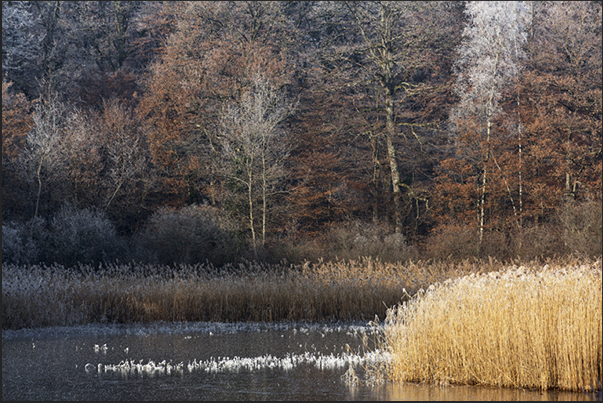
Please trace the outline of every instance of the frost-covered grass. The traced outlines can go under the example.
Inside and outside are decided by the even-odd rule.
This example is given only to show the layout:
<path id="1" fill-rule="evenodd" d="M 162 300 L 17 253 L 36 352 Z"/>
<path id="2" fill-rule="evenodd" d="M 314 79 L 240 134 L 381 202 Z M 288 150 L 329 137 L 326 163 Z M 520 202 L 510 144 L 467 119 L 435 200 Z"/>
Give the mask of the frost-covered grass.
<path id="1" fill-rule="evenodd" d="M 145 323 L 163 321 L 220 321 L 227 322 L 250 321 L 282 321 L 371 320 L 377 315 L 383 319 L 387 308 L 400 302 L 406 290 L 410 292 L 447 278 L 458 270 L 449 265 L 421 263 L 400 264 L 382 262 L 375 259 L 362 259 L 355 261 L 324 262 L 296 266 L 253 263 L 230 265 L 217 269 L 210 265 L 181 265 L 176 267 L 152 265 L 123 264 L 94 267 L 87 265 L 66 268 L 59 265 L 42 265 L 20 266 L 4 263 L 2 267 L 3 329 L 17 329 L 26 327 L 67 326 L 91 323 Z M 469 265 L 464 270 L 475 269 Z"/>
<path id="2" fill-rule="evenodd" d="M 552 388 L 571 391 L 600 389 L 602 372 L 602 269 L 600 257 L 597 261 L 571 261 L 560 264 L 509 266 L 493 272 L 472 274 L 430 286 L 427 290 L 418 292 L 409 300 L 389 309 L 383 329 L 382 347 L 391 354 L 392 360 L 373 370 L 384 378 L 399 382 L 428 382 L 442 385 L 453 384 L 473 384 L 546 390 Z"/>

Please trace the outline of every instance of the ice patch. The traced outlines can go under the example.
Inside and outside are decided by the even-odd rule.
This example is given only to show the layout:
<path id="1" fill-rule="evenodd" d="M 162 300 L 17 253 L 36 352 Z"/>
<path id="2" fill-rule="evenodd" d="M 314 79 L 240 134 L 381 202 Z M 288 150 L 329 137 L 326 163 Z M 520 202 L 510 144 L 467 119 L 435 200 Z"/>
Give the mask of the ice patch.
<path id="1" fill-rule="evenodd" d="M 157 363 L 151 360 L 144 365 L 143 361 L 126 360 L 116 364 L 100 364 L 96 366 L 89 363 L 85 365 L 85 372 L 90 373 L 114 373 L 126 377 L 133 376 L 182 375 L 186 372 L 191 373 L 198 371 L 215 374 L 216 373 L 248 371 L 255 371 L 268 369 L 272 370 L 276 369 L 287 371 L 302 365 L 310 365 L 321 370 L 332 370 L 357 367 L 361 365 L 386 361 L 391 359 L 390 353 L 376 350 L 361 355 L 352 353 L 333 354 L 325 355 L 318 353 L 306 352 L 302 354 L 288 354 L 284 357 L 275 357 L 269 354 L 255 357 L 212 357 L 208 360 L 190 361 L 186 364 L 182 362 L 175 364 L 165 361 Z"/>
<path id="2" fill-rule="evenodd" d="M 213 322 L 161 322 L 146 324 L 96 324 L 61 327 L 57 326 L 41 328 L 30 328 L 15 330 L 2 330 L 2 340 L 25 338 L 42 338 L 65 337 L 131 335 L 141 336 L 167 334 L 182 334 L 186 335 L 191 333 L 212 334 L 230 334 L 244 332 L 287 331 L 292 329 L 295 335 L 297 332 L 308 335 L 312 332 L 320 332 L 324 334 L 338 332 L 345 332 L 350 335 L 360 336 L 374 333 L 374 327 L 369 324 L 360 322 L 330 323 L 283 322 L 279 323 L 247 322 L 231 323 Z"/>

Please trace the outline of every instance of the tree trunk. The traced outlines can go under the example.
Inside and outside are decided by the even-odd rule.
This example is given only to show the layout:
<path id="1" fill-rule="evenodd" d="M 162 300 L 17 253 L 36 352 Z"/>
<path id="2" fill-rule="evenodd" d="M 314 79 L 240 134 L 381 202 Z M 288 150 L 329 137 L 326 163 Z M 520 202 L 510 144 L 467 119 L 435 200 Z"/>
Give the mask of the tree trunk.
<path id="1" fill-rule="evenodd" d="M 39 209 L 39 205 L 41 194 L 42 186 L 41 175 L 41 171 L 43 163 L 43 156 L 42 156 L 39 161 L 36 173 L 37 176 L 38 186 L 37 196 L 35 210 L 34 214 L 34 218 L 36 218 L 38 214 Z"/>
<path id="2" fill-rule="evenodd" d="M 394 124 L 394 115 L 393 96 L 387 88 L 385 101 L 386 111 L 386 140 L 388 160 L 390 167 L 393 190 L 394 206 L 395 233 L 402 233 L 402 222 L 400 212 L 401 206 L 400 178 L 395 149 L 393 143 L 393 139 L 395 135 Z"/>
<path id="3" fill-rule="evenodd" d="M 373 168 L 372 188 L 371 191 L 373 203 L 372 212 L 372 217 L 373 223 L 377 224 L 379 217 L 379 196 L 378 198 L 379 191 L 380 165 L 378 157 L 378 153 L 376 137 L 371 133 L 370 136 L 370 142 L 372 150 Z"/>
<path id="4" fill-rule="evenodd" d="M 566 163 L 565 187 L 565 194 L 566 198 L 576 198 L 572 191 L 571 180 L 571 158 L 570 154 L 571 144 L 571 133 L 567 135 L 566 146 L 566 156 L 565 154 L 566 159 L 565 163 Z"/>
<path id="5" fill-rule="evenodd" d="M 267 203 L 267 184 L 266 159 L 264 154 L 262 152 L 262 247 L 266 246 L 265 245 L 266 237 Z"/>
<path id="6" fill-rule="evenodd" d="M 252 167 L 249 167 L 248 176 L 248 180 L 249 180 L 247 184 L 248 192 L 249 216 L 249 224 L 251 232 L 254 255 L 254 258 L 257 258 L 257 252 L 256 237 L 254 223 L 253 204 L 252 179 L 253 181 Z"/>
<path id="7" fill-rule="evenodd" d="M 364 27 L 365 23 L 358 12 L 357 2 L 347 2 L 348 8 L 354 17 L 357 26 L 368 48 L 368 56 L 380 71 L 375 76 L 384 90 L 386 118 L 386 129 L 385 133 L 388 163 L 390 167 L 394 205 L 394 210 L 395 233 L 402 233 L 401 206 L 400 177 L 393 140 L 395 136 L 394 119 L 394 96 L 397 90 L 395 80 L 394 41 L 393 30 L 395 19 L 400 17 L 384 3 L 379 3 L 380 13 L 380 21 L 373 21 L 378 28 L 379 34 L 377 42 L 373 42 Z"/>
<path id="8" fill-rule="evenodd" d="M 494 100 L 495 84 L 494 81 L 490 90 L 489 97 L 486 108 L 486 147 L 483 172 L 481 193 L 480 196 L 480 206 L 479 239 L 479 249 L 481 250 L 483 239 L 485 220 L 485 200 L 487 177 L 487 166 L 489 162 L 491 154 L 491 147 L 490 143 L 492 126 L 492 122 L 494 114 Z M 500 57 L 500 48 L 496 54 L 493 72 L 493 77 L 498 72 L 498 68 Z"/>
<path id="9" fill-rule="evenodd" d="M 484 203 L 485 205 L 486 179 L 487 169 L 486 162 L 484 162 L 484 166 L 482 176 L 482 182 L 480 194 L 480 199 L 479 204 L 480 208 L 479 217 L 479 246 L 480 250 L 483 240 L 484 229 L 485 219 L 485 210 Z"/>
<path id="10" fill-rule="evenodd" d="M 483 163 L 484 165 L 482 177 L 482 183 L 480 195 L 480 207 L 479 230 L 479 249 L 481 250 L 483 239 L 484 230 L 485 222 L 485 199 L 487 179 L 487 166 L 489 161 L 490 153 L 490 141 L 492 121 L 492 109 L 491 107 L 492 97 L 491 95 L 487 111 L 486 134 L 486 149 L 484 161 Z"/>

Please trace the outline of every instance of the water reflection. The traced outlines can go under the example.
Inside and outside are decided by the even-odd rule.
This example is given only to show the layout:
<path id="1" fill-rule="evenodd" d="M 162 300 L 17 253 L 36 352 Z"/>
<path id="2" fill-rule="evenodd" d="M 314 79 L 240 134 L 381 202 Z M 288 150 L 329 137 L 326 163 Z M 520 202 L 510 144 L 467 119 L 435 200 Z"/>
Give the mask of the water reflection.
<path id="1" fill-rule="evenodd" d="M 453 386 L 445 387 L 421 385 L 422 384 L 405 384 L 401 385 L 387 384 L 382 387 L 379 395 L 383 397 L 381 400 L 396 400 L 401 401 L 424 400 L 434 401 L 438 400 L 457 401 L 471 400 L 480 401 L 549 401 L 596 400 L 596 396 L 582 393 L 577 393 L 553 391 L 547 391 L 543 392 L 504 388 L 494 388 L 463 386 Z"/>
<path id="2" fill-rule="evenodd" d="M 365 348 L 363 337 L 368 337 L 369 348 L 374 329 L 366 324 L 313 324 L 295 323 L 271 325 L 259 324 L 177 323 L 176 324 L 88 326 L 34 330 L 2 331 L 2 400 L 531 400 L 593 400 L 593 396 L 582 393 L 540 392 L 506 389 L 454 386 L 446 388 L 412 384 L 369 387 L 360 382 L 354 386 L 344 380 L 357 376 L 363 380 L 363 364 L 387 358 L 379 350 Z"/>

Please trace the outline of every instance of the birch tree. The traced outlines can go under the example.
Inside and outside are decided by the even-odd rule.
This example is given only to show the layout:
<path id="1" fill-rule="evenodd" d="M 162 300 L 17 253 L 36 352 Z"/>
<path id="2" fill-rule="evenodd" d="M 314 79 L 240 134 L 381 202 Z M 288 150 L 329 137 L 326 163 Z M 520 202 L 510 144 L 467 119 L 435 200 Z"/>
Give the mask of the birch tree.
<path id="1" fill-rule="evenodd" d="M 278 186 L 286 176 L 285 159 L 288 155 L 286 133 L 278 126 L 293 110 L 295 105 L 284 93 L 276 88 L 262 75 L 258 73 L 252 77 L 252 88 L 242 96 L 240 102 L 227 105 L 222 118 L 219 141 L 223 158 L 226 165 L 224 169 L 225 176 L 242 190 L 245 195 L 247 210 L 246 216 L 251 234 L 254 255 L 257 255 L 258 238 L 261 237 L 261 245 L 264 246 L 266 239 L 269 201 L 279 190 Z M 259 210 L 260 217 L 256 218 L 256 210 Z"/>
<path id="2" fill-rule="evenodd" d="M 478 210 L 479 240 L 482 244 L 485 223 L 485 206 L 490 170 L 493 165 L 500 169 L 492 150 L 493 127 L 494 119 L 503 112 L 500 103 L 503 88 L 510 85 L 521 69 L 521 59 L 525 56 L 522 47 L 527 39 L 527 31 L 529 27 L 531 12 L 526 2 L 467 2 L 466 9 L 468 24 L 464 31 L 464 40 L 458 51 L 459 56 L 455 66 L 458 77 L 455 90 L 460 97 L 460 102 L 451 114 L 451 119 L 457 133 L 464 131 L 474 131 L 477 137 L 474 141 L 477 146 L 475 161 L 480 167 L 481 175 L 479 187 Z M 506 184 L 514 208 L 514 202 L 508 184 Z"/>

